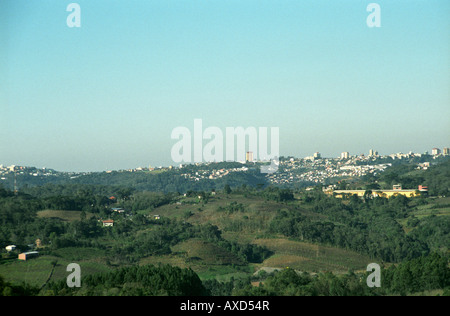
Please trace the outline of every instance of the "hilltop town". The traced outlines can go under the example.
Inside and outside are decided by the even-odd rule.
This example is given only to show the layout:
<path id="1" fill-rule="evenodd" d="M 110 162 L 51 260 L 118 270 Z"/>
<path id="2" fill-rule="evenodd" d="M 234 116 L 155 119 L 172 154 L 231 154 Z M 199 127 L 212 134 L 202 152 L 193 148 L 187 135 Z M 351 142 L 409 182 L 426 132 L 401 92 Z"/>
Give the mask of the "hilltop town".
<path id="1" fill-rule="evenodd" d="M 404 163 L 413 163 L 417 169 L 427 169 L 437 160 L 450 156 L 450 148 L 439 149 L 434 147 L 430 155 L 427 151 L 422 154 L 410 152 L 385 155 L 379 155 L 377 151 L 370 150 L 368 155 L 362 154 L 353 156 L 346 152 L 341 153 L 340 157 L 334 158 L 323 157 L 318 151 L 311 156 L 303 158 L 289 157 L 280 157 L 278 163 L 278 171 L 270 174 L 260 175 L 266 183 L 278 186 L 312 186 L 318 184 L 330 185 L 344 179 L 362 177 L 368 175 L 376 175 L 383 172 L 393 165 Z M 164 167 L 139 167 L 131 169 L 101 172 L 102 173 L 90 172 L 77 173 L 73 172 L 59 172 L 52 169 L 20 166 L 13 165 L 9 166 L 0 165 L 0 184 L 10 188 L 19 187 L 24 184 L 31 185 L 35 184 L 69 182 L 84 175 L 109 174 L 129 174 L 133 173 L 140 174 L 162 174 L 166 172 L 171 172 L 187 181 L 200 182 L 207 180 L 224 180 L 227 176 L 256 171 L 268 162 L 254 160 L 252 152 L 247 152 L 246 161 L 236 162 L 207 162 Z"/>

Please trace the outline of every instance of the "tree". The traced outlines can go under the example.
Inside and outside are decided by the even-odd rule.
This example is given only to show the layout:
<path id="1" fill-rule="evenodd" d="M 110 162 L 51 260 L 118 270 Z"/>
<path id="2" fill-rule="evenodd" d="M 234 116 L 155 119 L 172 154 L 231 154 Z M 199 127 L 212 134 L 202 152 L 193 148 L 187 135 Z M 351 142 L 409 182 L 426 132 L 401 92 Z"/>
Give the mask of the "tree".
<path id="1" fill-rule="evenodd" d="M 229 184 L 225 184 L 224 189 L 224 191 L 226 194 L 230 194 L 232 192 L 231 188 Z"/>
<path id="2" fill-rule="evenodd" d="M 118 197 L 124 201 L 129 199 L 132 194 L 133 190 L 130 188 L 121 188 L 117 193 Z"/>

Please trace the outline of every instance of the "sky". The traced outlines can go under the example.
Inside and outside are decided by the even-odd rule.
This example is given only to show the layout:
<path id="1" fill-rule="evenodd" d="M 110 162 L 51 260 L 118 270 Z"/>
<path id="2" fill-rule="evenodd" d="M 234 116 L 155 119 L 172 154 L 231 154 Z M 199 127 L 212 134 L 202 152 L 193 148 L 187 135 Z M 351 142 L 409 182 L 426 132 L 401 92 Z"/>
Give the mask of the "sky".
<path id="1" fill-rule="evenodd" d="M 73 1 L 80 7 L 80 27 L 69 27 L 67 7 L 72 1 L 56 0 L 0 0 L 0 164 L 45 167 L 63 171 L 102 171 L 174 164 L 170 151 L 177 141 L 171 138 L 172 131 L 179 126 L 194 131 L 194 119 L 202 119 L 203 128 L 218 127 L 225 132 L 226 127 L 279 127 L 279 155 L 303 157 L 319 152 L 325 157 L 338 157 L 342 151 L 355 155 L 374 149 L 383 154 L 411 151 L 421 153 L 436 148 L 450 147 L 450 19 L 450 2 L 446 0 L 399 0 L 395 1 L 333 0 L 90 0 Z M 373 1 L 380 7 L 380 27 L 369 27 L 367 5 Z"/>

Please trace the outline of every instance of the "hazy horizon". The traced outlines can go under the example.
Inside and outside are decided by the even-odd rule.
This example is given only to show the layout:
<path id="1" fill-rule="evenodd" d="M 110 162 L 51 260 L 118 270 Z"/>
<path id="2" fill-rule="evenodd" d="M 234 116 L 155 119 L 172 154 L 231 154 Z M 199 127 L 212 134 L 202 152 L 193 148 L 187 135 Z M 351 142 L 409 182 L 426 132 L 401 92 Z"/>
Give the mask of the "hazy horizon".
<path id="1" fill-rule="evenodd" d="M 450 2 L 442 0 L 422 1 L 373 1 L 381 6 L 381 27 L 369 28 L 366 23 L 368 1 L 270 1 L 266 0 L 226 1 L 76 1 L 81 7 L 81 27 L 68 27 L 66 20 L 70 13 L 66 9 L 70 1 L 45 1 L 3 0 L 0 4 L 0 87 L 0 164 L 45 167 L 61 171 L 101 171 L 176 164 L 171 159 L 171 148 L 177 141 L 170 138 L 173 128 L 183 126 L 193 130 L 194 119 L 202 118 L 204 127 L 280 127 L 280 156 L 307 157 L 318 151 L 325 157 L 338 157 L 342 151 L 357 155 L 373 149 L 383 155 L 400 152 L 431 152 L 432 147 L 450 147 L 450 71 L 450 22 L 448 18 Z"/>

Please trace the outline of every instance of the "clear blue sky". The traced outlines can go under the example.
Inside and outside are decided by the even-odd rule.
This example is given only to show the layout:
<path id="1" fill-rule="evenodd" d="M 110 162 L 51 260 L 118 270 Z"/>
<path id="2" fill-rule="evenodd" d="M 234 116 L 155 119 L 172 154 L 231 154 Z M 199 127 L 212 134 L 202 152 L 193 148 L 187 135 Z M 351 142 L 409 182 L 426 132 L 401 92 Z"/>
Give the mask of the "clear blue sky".
<path id="1" fill-rule="evenodd" d="M 202 118 L 204 127 L 280 127 L 280 154 L 304 157 L 318 151 L 324 156 L 334 157 L 345 151 L 355 154 L 366 153 L 372 148 L 383 154 L 414 151 L 423 152 L 434 147 L 450 147 L 450 18 L 450 0 L 398 0 L 394 1 L 334 0 L 289 1 L 285 0 L 78 0 L 0 0 L 0 163 L 53 168 L 62 171 L 95 171 L 171 164 L 171 148 L 177 142 L 171 139 L 171 131 L 178 126 L 185 126 L 192 130 L 194 118 Z M 366 24 L 367 6 L 372 1 L 381 6 L 381 28 L 369 28 Z M 81 6 L 81 28 L 68 28 L 66 7 L 73 1 Z"/>

